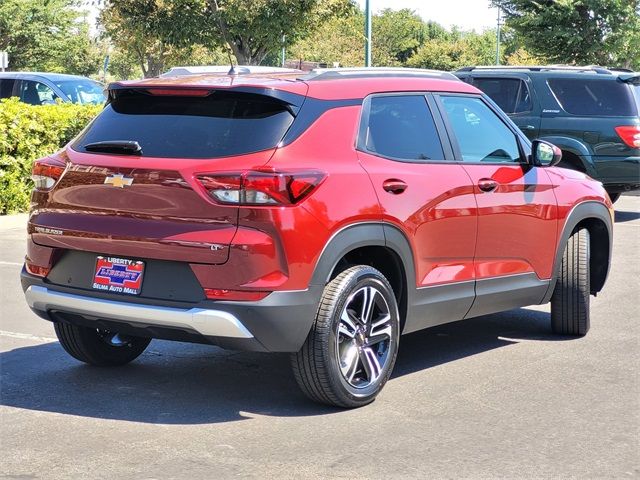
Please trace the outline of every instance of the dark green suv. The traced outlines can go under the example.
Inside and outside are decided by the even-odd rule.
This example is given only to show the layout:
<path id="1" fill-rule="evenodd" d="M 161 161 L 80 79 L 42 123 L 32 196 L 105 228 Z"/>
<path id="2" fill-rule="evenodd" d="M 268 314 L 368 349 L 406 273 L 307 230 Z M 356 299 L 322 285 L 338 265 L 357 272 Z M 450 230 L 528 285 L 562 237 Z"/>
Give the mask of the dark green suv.
<path id="1" fill-rule="evenodd" d="M 482 90 L 498 104 L 530 139 L 543 139 L 553 143 L 562 149 L 563 159 L 560 166 L 579 170 L 602 182 L 614 202 L 623 191 L 640 189 L 640 73 L 611 70 L 599 67 L 545 67 L 465 67 L 453 73 L 458 77 Z"/>

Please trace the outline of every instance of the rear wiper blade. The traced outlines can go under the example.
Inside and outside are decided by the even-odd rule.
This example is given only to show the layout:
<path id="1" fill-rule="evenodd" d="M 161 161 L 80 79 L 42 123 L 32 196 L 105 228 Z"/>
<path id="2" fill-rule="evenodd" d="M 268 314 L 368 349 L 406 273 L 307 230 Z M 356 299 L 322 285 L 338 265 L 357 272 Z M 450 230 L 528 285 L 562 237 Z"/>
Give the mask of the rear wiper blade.
<path id="1" fill-rule="evenodd" d="M 84 149 L 91 152 L 97 152 L 112 153 L 136 155 L 142 154 L 142 149 L 140 145 L 137 141 L 125 140 L 113 140 L 109 141 L 102 141 L 85 144 Z"/>

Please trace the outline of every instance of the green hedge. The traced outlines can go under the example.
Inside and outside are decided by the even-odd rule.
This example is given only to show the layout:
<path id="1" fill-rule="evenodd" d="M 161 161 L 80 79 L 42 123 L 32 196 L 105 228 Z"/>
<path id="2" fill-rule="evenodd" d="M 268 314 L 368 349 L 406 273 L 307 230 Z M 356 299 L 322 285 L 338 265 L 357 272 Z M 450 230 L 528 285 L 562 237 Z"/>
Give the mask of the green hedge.
<path id="1" fill-rule="evenodd" d="M 56 152 L 78 134 L 91 119 L 101 111 L 103 105 L 91 106 L 62 103 L 52 105 L 34 106 L 19 102 L 16 98 L 0 100 L 0 214 L 12 213 L 27 210 L 32 186 L 30 178 L 32 164 L 34 160 Z"/>

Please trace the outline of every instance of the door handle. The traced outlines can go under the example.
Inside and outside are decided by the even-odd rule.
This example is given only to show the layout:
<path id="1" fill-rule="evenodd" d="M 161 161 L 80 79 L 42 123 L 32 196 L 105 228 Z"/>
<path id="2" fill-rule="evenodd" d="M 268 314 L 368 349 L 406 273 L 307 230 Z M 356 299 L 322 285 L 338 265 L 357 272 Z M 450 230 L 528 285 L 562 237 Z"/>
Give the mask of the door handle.
<path id="1" fill-rule="evenodd" d="M 483 178 L 478 181 L 478 186 L 481 191 L 486 192 L 490 192 L 496 189 L 499 183 L 492 179 L 488 178 Z"/>
<path id="2" fill-rule="evenodd" d="M 402 193 L 407 189 L 408 185 L 404 181 L 397 179 L 388 179 L 383 182 L 383 189 L 388 192 L 395 195 Z"/>
<path id="3" fill-rule="evenodd" d="M 533 125 L 522 125 L 518 127 L 523 130 L 535 130 L 536 127 Z"/>

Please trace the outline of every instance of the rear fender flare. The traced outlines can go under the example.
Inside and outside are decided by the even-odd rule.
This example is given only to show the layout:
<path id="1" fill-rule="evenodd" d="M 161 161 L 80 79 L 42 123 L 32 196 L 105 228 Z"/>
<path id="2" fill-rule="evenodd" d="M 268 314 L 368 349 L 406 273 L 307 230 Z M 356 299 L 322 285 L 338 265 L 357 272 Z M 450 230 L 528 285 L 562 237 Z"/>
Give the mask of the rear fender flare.
<path id="1" fill-rule="evenodd" d="M 402 260 L 407 279 L 415 280 L 412 251 L 407 239 L 399 229 L 391 225 L 380 222 L 365 222 L 345 226 L 333 234 L 325 246 L 316 264 L 311 280 L 309 285 L 324 286 L 329 282 L 331 275 L 338 263 L 347 253 L 361 247 L 374 246 L 382 246 L 392 249 Z M 407 285 L 411 286 L 412 282 L 407 281 Z"/>

